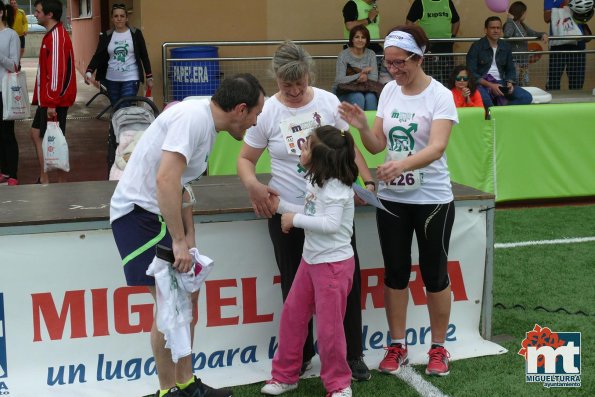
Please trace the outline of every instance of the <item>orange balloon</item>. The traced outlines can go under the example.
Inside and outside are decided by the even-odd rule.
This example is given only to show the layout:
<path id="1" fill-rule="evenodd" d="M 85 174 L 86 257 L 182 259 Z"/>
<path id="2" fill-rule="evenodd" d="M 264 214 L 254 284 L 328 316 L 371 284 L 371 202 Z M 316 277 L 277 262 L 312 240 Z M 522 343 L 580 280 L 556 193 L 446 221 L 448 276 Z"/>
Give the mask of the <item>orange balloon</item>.
<path id="1" fill-rule="evenodd" d="M 542 46 L 538 43 L 529 43 L 528 46 L 528 51 L 542 51 Z M 533 55 L 529 55 L 529 63 L 531 64 L 537 62 L 541 58 L 542 54 L 537 54 Z"/>

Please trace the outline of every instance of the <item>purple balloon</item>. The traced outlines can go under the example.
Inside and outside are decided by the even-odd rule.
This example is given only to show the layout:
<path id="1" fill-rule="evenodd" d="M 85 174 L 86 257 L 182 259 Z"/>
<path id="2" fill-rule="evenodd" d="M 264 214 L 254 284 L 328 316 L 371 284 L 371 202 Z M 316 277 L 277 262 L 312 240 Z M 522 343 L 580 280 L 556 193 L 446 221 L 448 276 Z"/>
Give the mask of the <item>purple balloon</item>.
<path id="1" fill-rule="evenodd" d="M 509 7 L 509 0 L 485 0 L 486 5 L 491 11 L 499 13 L 502 13 L 507 11 Z"/>

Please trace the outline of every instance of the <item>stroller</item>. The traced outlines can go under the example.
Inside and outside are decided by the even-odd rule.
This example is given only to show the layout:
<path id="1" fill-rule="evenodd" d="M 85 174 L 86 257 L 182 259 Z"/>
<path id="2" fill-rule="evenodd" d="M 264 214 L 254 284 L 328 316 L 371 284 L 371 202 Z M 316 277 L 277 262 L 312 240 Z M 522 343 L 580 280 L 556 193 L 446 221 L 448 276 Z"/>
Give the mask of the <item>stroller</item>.
<path id="1" fill-rule="evenodd" d="M 133 96 L 121 98 L 114 106 L 116 108 L 123 102 L 137 102 L 138 106 L 129 106 L 121 108 L 112 113 L 107 146 L 107 154 L 108 180 L 117 180 L 119 179 L 136 143 L 142 134 L 155 119 L 158 115 L 159 111 L 155 104 L 148 97 Z M 96 118 L 100 118 L 112 105 L 108 105 Z"/>

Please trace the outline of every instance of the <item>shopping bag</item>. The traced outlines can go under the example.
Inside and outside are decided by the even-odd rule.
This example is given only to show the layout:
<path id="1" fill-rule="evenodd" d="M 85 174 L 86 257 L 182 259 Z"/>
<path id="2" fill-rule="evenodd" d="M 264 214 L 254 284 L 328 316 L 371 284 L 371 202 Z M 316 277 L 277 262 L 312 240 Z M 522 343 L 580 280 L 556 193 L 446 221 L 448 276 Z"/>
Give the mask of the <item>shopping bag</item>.
<path id="1" fill-rule="evenodd" d="M 22 120 L 30 117 L 30 107 L 26 79 L 26 75 L 24 71 L 17 72 L 6 72 L 2 80 L 3 120 Z"/>
<path id="2" fill-rule="evenodd" d="M 67 142 L 61 129 L 58 121 L 47 121 L 47 128 L 42 143 L 42 149 L 44 157 L 44 172 L 56 170 L 61 170 L 69 172 L 69 154 Z"/>
<path id="3" fill-rule="evenodd" d="M 145 103 L 144 101 L 140 103 L 140 106 L 148 111 L 152 114 L 154 113 L 154 111 L 152 107 L 146 102 Z M 153 102 L 152 91 L 151 87 L 147 87 L 145 94 L 146 99 L 151 100 L 149 101 Z"/>
<path id="4" fill-rule="evenodd" d="M 575 22 L 572 17 L 572 13 L 569 8 L 567 6 L 560 8 L 551 8 L 551 22 L 552 36 L 583 36 L 582 32 Z M 576 45 L 578 40 L 570 39 L 560 39 L 558 40 L 550 40 L 550 46 L 557 46 L 567 44 Z"/>

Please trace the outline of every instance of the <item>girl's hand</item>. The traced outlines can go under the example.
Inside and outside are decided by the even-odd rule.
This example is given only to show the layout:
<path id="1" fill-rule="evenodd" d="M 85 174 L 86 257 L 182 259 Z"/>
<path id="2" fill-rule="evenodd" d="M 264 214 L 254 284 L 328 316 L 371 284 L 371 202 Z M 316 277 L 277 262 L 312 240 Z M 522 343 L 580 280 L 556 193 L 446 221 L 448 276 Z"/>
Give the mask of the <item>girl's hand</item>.
<path id="1" fill-rule="evenodd" d="M 281 226 L 283 233 L 289 233 L 289 232 L 293 226 L 293 218 L 294 220 L 295 213 L 286 213 L 282 215 L 281 220 Z"/>
<path id="2" fill-rule="evenodd" d="M 470 95 L 470 89 L 468 87 L 464 87 L 463 89 L 462 87 L 462 93 L 463 97 L 468 98 Z"/>
<path id="3" fill-rule="evenodd" d="M 365 82 L 369 79 L 368 78 L 367 74 L 362 72 L 361 74 L 360 72 L 360 75 L 357 80 L 359 82 Z"/>
<path id="4" fill-rule="evenodd" d="M 372 71 L 372 67 L 370 66 L 366 67 L 365 66 L 362 70 L 362 73 L 367 74 L 368 74 Z"/>
<path id="5" fill-rule="evenodd" d="M 367 118 L 363 110 L 359 106 L 351 104 L 346 102 L 342 102 L 339 106 L 339 113 L 342 119 L 357 129 L 361 129 L 368 126 Z"/>

